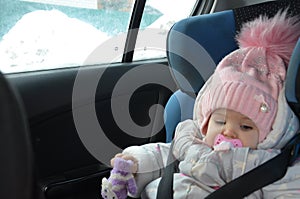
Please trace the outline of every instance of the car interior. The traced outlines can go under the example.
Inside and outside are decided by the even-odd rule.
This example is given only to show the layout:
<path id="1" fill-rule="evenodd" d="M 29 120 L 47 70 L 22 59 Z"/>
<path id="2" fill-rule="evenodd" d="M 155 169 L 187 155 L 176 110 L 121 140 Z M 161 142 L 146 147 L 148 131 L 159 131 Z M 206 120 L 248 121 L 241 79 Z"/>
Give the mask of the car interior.
<path id="1" fill-rule="evenodd" d="M 169 31 L 166 43 L 167 58 L 148 60 L 132 61 L 133 51 L 129 50 L 124 55 L 121 63 L 111 63 L 108 68 L 100 64 L 56 69 L 6 74 L 0 74 L 0 110 L 1 170 L 1 179 L 0 198 L 15 199 L 88 199 L 101 198 L 101 178 L 109 176 L 111 167 L 105 162 L 101 162 L 101 158 L 105 153 L 106 162 L 117 151 L 133 145 L 140 145 L 153 142 L 171 142 L 176 125 L 181 121 L 192 117 L 193 106 L 196 95 L 205 82 L 209 78 L 218 62 L 226 55 L 237 48 L 235 36 L 243 23 L 263 14 L 270 16 L 274 15 L 279 9 L 289 7 L 289 12 L 293 15 L 299 15 L 300 1 L 296 0 L 258 1 L 217 1 L 210 0 L 204 1 L 198 0 L 190 17 L 175 23 Z M 298 73 L 300 62 L 300 39 L 292 56 L 287 76 L 286 91 L 286 96 L 295 113 L 299 116 L 300 80 Z M 95 126 L 89 114 L 84 115 L 86 122 L 83 126 L 75 122 L 77 115 L 87 110 L 93 110 L 97 122 Z M 100 131 L 106 139 L 101 140 L 94 139 L 85 139 L 91 132 Z M 143 7 L 142 1 L 135 1 L 133 12 Z M 126 47 L 130 49 L 134 48 L 135 43 L 127 38 Z M 296 143 L 293 152 L 294 157 L 298 156 L 300 144 Z M 130 29 L 138 28 L 139 24 L 131 20 Z M 137 32 L 129 32 L 129 37 L 136 38 Z M 115 147 L 107 148 L 106 142 L 112 143 Z M 73 88 L 77 83 L 81 83 L 79 90 Z M 93 77 L 97 83 L 92 82 Z M 129 125 L 124 127 L 123 123 Z"/>

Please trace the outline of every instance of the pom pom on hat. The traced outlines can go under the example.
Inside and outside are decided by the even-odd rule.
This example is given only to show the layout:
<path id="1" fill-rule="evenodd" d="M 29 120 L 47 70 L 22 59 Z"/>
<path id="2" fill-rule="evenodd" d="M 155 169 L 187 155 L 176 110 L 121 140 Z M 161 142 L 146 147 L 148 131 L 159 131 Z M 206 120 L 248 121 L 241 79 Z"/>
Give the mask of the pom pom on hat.
<path id="1" fill-rule="evenodd" d="M 274 17 L 269 19 L 265 16 L 261 16 L 255 20 L 247 23 L 243 26 L 240 33 L 237 38 L 238 43 L 240 48 L 254 47 L 256 48 L 261 47 L 265 48 L 269 56 L 278 56 L 283 59 L 286 65 L 289 61 L 296 41 L 298 40 L 299 36 L 299 19 L 295 17 L 287 17 L 287 10 L 282 12 L 278 12 Z"/>
<path id="2" fill-rule="evenodd" d="M 300 35 L 300 25 L 298 17 L 288 17 L 286 10 L 277 13 L 273 18 L 269 18 L 262 16 L 245 24 L 238 35 L 237 39 L 240 48 L 227 55 L 218 65 L 215 72 L 203 88 L 199 101 L 196 106 L 197 115 L 201 131 L 205 136 L 207 129 L 208 121 L 212 113 L 219 108 L 224 108 L 236 111 L 248 117 L 255 123 L 259 130 L 259 142 L 263 141 L 270 131 L 277 112 L 277 99 L 286 77 L 286 68 L 295 45 Z"/>

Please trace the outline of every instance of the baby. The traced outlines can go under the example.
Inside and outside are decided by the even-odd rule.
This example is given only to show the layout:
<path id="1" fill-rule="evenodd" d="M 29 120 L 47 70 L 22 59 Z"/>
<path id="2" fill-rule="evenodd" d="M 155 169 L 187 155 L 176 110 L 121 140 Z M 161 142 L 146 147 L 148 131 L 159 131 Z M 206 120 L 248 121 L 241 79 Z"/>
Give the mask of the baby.
<path id="1" fill-rule="evenodd" d="M 230 181 L 240 176 L 279 154 L 281 149 L 295 134 L 299 127 L 298 119 L 287 104 L 284 93 L 284 84 L 288 63 L 293 49 L 300 35 L 300 26 L 299 19 L 295 17 L 288 17 L 286 11 L 277 13 L 273 18 L 261 17 L 245 24 L 237 37 L 239 48 L 225 57 L 218 65 L 212 77 L 208 80 L 200 91 L 195 102 L 193 119 L 181 122 L 176 129 L 174 141 L 173 154 L 179 161 L 179 173 L 174 173 L 174 198 L 203 198 Z M 151 143 L 146 145 L 129 147 L 115 157 L 133 161 L 132 171 L 136 173 L 135 177 L 138 188 L 137 196 L 144 198 L 156 198 L 157 187 L 160 179 L 162 169 L 165 165 L 170 145 L 163 143 Z M 289 168 L 284 178 L 251 194 L 248 198 L 300 198 L 300 163 L 299 161 Z M 114 165 L 115 158 L 113 158 L 110 165 Z"/>

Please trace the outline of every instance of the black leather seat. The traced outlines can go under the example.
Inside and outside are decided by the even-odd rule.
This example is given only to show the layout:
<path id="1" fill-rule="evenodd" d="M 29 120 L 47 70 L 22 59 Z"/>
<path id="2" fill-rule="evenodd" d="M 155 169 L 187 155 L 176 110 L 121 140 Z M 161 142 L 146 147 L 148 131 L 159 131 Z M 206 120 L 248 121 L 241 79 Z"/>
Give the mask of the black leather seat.
<path id="1" fill-rule="evenodd" d="M 0 158 L 1 162 L 0 171 L 0 199 L 30 199 L 34 198 L 34 190 L 33 159 L 33 155 L 26 117 L 21 103 L 16 93 L 3 74 L 0 72 Z"/>

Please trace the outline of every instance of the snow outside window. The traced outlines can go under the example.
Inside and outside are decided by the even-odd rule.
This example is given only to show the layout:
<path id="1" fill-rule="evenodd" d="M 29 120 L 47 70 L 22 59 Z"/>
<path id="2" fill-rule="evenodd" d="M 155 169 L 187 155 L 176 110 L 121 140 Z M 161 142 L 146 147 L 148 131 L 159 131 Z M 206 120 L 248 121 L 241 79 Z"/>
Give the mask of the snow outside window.
<path id="1" fill-rule="evenodd" d="M 134 0 L 0 0 L 0 70 L 4 73 L 9 73 L 40 70 L 86 65 L 86 60 L 89 55 L 106 42 L 120 35 L 125 35 L 128 27 Z M 166 35 L 169 28 L 174 22 L 189 15 L 194 5 L 196 0 L 188 0 L 184 1 L 176 0 L 147 0 L 141 25 L 143 29 L 149 28 L 154 29 L 158 29 Z M 156 50 L 152 50 L 150 45 L 145 46 L 134 55 L 135 60 L 164 57 L 165 53 L 163 49 Z M 121 56 L 124 48 L 126 37 L 120 37 L 116 46 L 106 50 L 102 54 L 118 51 Z M 121 58 L 119 57 L 112 60 L 114 62 L 120 62 Z M 101 57 L 101 50 L 98 57 Z"/>

